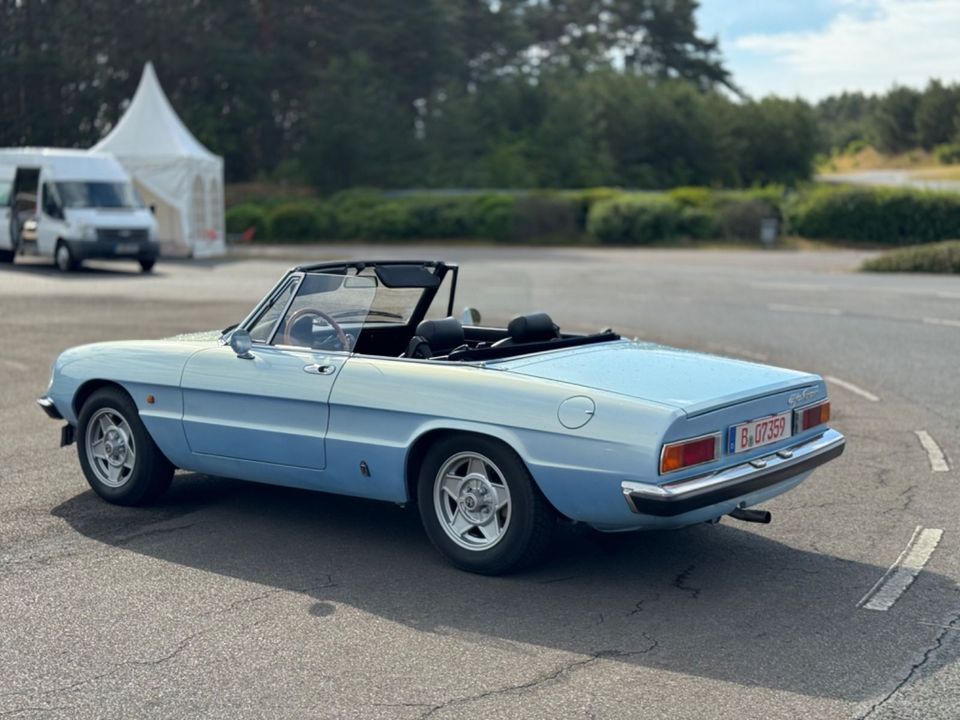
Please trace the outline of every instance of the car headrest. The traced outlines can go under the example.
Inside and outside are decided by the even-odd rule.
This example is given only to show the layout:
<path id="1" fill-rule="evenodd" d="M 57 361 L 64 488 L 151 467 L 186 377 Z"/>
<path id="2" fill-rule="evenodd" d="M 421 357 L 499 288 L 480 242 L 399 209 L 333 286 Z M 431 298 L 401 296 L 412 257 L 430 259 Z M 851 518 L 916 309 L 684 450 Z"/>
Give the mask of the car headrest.
<path id="1" fill-rule="evenodd" d="M 508 333 L 515 343 L 525 343 L 551 339 L 559 337 L 559 330 L 547 313 L 539 312 L 514 317 L 507 326 Z"/>
<path id="2" fill-rule="evenodd" d="M 449 317 L 438 320 L 424 320 L 417 326 L 415 335 L 424 338 L 436 355 L 438 350 L 449 350 L 464 344 L 464 334 L 462 326 L 456 318 Z"/>

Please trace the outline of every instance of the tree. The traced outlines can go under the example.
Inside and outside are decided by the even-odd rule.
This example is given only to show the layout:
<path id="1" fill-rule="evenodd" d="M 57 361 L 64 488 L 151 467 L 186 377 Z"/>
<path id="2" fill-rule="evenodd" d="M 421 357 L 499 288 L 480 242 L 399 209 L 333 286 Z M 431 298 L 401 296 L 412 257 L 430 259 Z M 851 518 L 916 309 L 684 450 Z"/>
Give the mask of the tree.
<path id="1" fill-rule="evenodd" d="M 954 123 L 960 109 L 960 89 L 955 85 L 946 87 L 938 80 L 932 80 L 920 98 L 916 108 L 914 119 L 917 141 L 924 149 L 931 150 L 937 145 L 950 141 L 955 135 L 956 129 Z"/>
<path id="2" fill-rule="evenodd" d="M 915 119 L 921 96 L 918 91 L 904 87 L 895 87 L 882 98 L 873 117 L 873 127 L 877 146 L 881 151 L 893 153 L 906 151 L 916 146 L 917 141 Z"/>

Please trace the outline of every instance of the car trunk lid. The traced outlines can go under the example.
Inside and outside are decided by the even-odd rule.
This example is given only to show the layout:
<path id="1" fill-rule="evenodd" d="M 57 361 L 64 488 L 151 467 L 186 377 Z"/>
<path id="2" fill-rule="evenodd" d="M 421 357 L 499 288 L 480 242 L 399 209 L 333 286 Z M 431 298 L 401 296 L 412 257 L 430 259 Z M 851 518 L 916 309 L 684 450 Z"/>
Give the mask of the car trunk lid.
<path id="1" fill-rule="evenodd" d="M 816 375 L 772 366 L 678 349 L 650 343 L 622 341 L 490 362 L 488 366 L 516 373 L 615 393 L 681 409 L 690 417 L 730 405 L 780 393 L 821 382 Z"/>

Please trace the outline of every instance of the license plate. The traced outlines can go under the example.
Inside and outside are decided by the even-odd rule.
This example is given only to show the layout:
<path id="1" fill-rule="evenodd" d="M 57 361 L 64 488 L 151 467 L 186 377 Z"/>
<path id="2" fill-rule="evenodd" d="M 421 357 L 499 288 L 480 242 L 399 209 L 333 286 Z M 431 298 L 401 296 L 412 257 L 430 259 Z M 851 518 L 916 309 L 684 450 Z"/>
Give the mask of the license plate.
<path id="1" fill-rule="evenodd" d="M 728 429 L 728 453 L 738 453 L 757 447 L 774 443 L 793 435 L 790 420 L 792 412 L 788 411 L 783 413 L 732 426 Z"/>
<path id="2" fill-rule="evenodd" d="M 139 244 L 134 242 L 129 243 L 118 243 L 115 247 L 115 253 L 119 254 L 136 253 L 139 249 Z"/>

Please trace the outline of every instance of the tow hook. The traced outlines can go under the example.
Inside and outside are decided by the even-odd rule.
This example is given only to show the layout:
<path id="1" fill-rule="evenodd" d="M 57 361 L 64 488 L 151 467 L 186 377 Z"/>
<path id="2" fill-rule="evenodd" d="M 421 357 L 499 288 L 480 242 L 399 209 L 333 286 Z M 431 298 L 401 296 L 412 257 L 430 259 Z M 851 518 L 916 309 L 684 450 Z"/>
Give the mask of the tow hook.
<path id="1" fill-rule="evenodd" d="M 764 510 L 737 508 L 729 513 L 730 517 L 743 521 L 756 523 L 767 524 L 771 522 L 772 516 L 769 511 Z"/>

